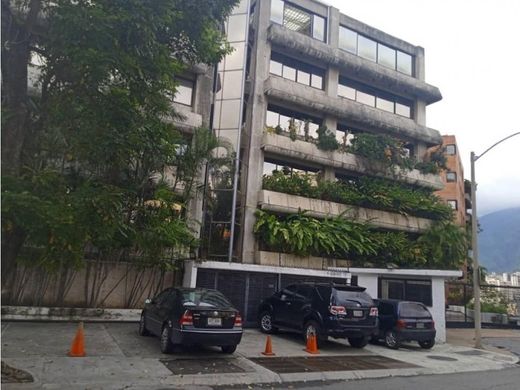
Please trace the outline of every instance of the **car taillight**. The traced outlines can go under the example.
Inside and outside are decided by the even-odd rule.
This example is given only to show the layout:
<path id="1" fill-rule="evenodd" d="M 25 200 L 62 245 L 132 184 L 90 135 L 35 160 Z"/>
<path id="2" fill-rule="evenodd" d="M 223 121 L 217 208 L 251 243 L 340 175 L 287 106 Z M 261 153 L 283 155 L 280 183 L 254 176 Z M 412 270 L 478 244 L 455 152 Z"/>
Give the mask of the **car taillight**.
<path id="1" fill-rule="evenodd" d="M 396 325 L 398 329 L 402 329 L 406 328 L 406 324 L 407 325 L 405 321 L 403 320 L 397 320 L 397 321 Z"/>
<path id="2" fill-rule="evenodd" d="M 346 315 L 346 311 L 345 307 L 341 306 L 330 306 L 329 309 L 330 313 L 334 315 Z"/>
<path id="3" fill-rule="evenodd" d="M 372 307 L 370 310 L 369 316 L 378 316 L 378 308 L 376 307 Z"/>
<path id="4" fill-rule="evenodd" d="M 189 325 L 193 325 L 193 318 L 192 314 L 190 310 L 186 310 L 183 314 L 180 319 L 180 325 L 183 326 Z"/>
<path id="5" fill-rule="evenodd" d="M 242 325 L 242 318 L 240 314 L 238 312 L 235 317 L 235 319 L 234 326 L 237 327 L 241 327 Z"/>
<path id="6" fill-rule="evenodd" d="M 435 329 L 435 322 L 432 318 L 431 327 L 433 329 Z"/>

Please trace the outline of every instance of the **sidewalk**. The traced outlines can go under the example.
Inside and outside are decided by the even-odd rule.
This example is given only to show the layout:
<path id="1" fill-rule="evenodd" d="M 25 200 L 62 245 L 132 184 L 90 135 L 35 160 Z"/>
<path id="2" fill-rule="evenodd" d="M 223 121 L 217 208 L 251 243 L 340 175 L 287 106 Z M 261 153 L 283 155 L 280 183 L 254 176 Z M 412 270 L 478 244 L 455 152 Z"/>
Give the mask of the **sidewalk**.
<path id="1" fill-rule="evenodd" d="M 85 323 L 86 346 L 87 358 L 70 358 L 66 355 L 78 324 L 72 323 L 29 323 L 3 322 L 2 327 L 2 360 L 14 367 L 28 371 L 36 380 L 30 384 L 2 384 L 3 389 L 144 389 L 189 388 L 206 389 L 219 385 L 271 383 L 285 383 L 321 380 L 341 380 L 450 373 L 468 371 L 498 370 L 517 365 L 518 357 L 489 350 L 476 350 L 467 346 L 471 339 L 470 330 L 462 330 L 463 337 L 456 339 L 463 345 L 447 344 L 436 345 L 432 350 L 424 350 L 413 344 L 397 350 L 391 350 L 379 345 L 369 345 L 363 350 L 352 348 L 344 341 L 328 342 L 322 347 L 318 356 L 312 356 L 303 351 L 304 345 L 299 335 L 283 334 L 272 336 L 275 357 L 262 360 L 266 337 L 255 330 L 246 329 L 242 342 L 233 356 L 221 354 L 216 348 L 188 349 L 172 355 L 164 355 L 159 352 L 159 341 L 153 337 L 141 337 L 137 335 L 137 324 L 125 323 Z M 520 337 L 520 332 L 513 331 L 509 336 Z M 506 333 L 500 332 L 498 337 L 508 337 Z M 457 332 L 450 332 L 449 337 L 455 337 Z"/>

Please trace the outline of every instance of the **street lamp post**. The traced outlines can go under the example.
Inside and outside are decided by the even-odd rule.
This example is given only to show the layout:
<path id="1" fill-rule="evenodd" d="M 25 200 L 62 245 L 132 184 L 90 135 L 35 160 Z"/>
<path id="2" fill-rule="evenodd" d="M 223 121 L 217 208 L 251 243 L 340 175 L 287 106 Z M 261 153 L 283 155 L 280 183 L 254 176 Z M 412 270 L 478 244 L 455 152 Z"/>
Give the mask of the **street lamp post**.
<path id="1" fill-rule="evenodd" d="M 480 290 L 480 274 L 477 227 L 478 225 L 477 218 L 476 191 L 475 168 L 475 162 L 493 148 L 499 144 L 512 137 L 520 134 L 520 132 L 516 132 L 500 140 L 487 149 L 482 154 L 477 155 L 472 151 L 470 156 L 471 162 L 471 191 L 472 213 L 472 246 L 473 268 L 474 309 L 475 344 L 475 348 L 482 349 L 481 336 L 481 313 Z"/>

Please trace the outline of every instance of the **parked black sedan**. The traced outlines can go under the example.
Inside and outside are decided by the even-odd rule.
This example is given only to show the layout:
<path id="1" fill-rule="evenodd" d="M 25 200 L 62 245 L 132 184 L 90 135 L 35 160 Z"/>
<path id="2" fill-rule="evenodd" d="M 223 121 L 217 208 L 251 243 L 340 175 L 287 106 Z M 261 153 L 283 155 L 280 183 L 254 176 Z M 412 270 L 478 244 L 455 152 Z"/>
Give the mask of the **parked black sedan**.
<path id="1" fill-rule="evenodd" d="M 378 306 L 379 324 L 379 333 L 372 339 L 382 339 L 387 347 L 394 349 L 398 349 L 403 341 L 417 341 L 422 348 L 429 349 L 434 346 L 436 333 L 435 324 L 431 314 L 425 305 L 421 303 L 415 302 L 386 299 L 376 300 Z"/>
<path id="2" fill-rule="evenodd" d="M 224 295 L 216 290 L 197 288 L 170 288 L 163 291 L 153 299 L 146 299 L 139 326 L 139 334 L 143 336 L 151 333 L 160 337 L 160 348 L 163 353 L 171 353 L 174 347 L 178 345 L 197 345 L 220 346 L 223 353 L 233 353 L 240 342 L 243 333 L 241 316 Z"/>

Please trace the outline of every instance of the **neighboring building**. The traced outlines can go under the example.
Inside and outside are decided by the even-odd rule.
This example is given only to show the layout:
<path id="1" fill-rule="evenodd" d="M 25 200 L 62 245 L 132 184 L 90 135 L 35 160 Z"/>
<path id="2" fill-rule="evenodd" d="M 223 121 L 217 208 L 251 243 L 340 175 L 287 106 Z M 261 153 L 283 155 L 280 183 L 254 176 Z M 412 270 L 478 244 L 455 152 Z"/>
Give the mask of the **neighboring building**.
<path id="1" fill-rule="evenodd" d="M 437 189 L 443 188 L 439 176 L 404 170 L 397 175 L 385 171 L 369 172 L 363 159 L 350 153 L 328 152 L 319 149 L 307 138 L 314 137 L 319 126 L 323 125 L 335 132 L 337 139 L 348 144 L 352 136 L 359 133 L 386 134 L 402 140 L 413 157 L 422 162 L 431 147 L 441 144 L 439 131 L 426 127 L 426 106 L 442 99 L 439 89 L 424 82 L 424 50 L 342 14 L 336 9 L 314 0 L 243 0 L 230 17 L 225 28 L 234 51 L 219 64 L 212 127 L 225 145 L 216 152 L 218 157 L 227 157 L 231 164 L 209 167 L 201 261 L 186 263 L 184 285 L 217 288 L 225 293 L 242 312 L 246 324 L 256 323 L 257 306 L 261 299 L 292 282 L 309 279 L 350 282 L 365 286 L 373 297 L 419 300 L 429 305 L 438 327 L 438 341 L 445 341 L 444 278 L 460 276 L 460 271 L 382 268 L 352 268 L 347 260 L 299 256 L 262 250 L 253 233 L 256 209 L 292 214 L 303 208 L 319 216 L 336 215 L 348 208 L 351 218 L 368 221 L 381 228 L 419 234 L 431 225 L 432 220 L 365 208 L 338 207 L 334 203 L 270 191 L 262 189 L 263 174 L 269 175 L 279 167 L 292 171 L 317 172 L 330 181 L 338 177 L 373 175 L 414 185 Z M 278 126 L 287 131 L 290 120 L 298 132 L 292 141 L 287 134 L 271 131 Z"/>
<path id="2" fill-rule="evenodd" d="M 442 135 L 442 146 L 446 160 L 446 170 L 441 171 L 441 178 L 445 187 L 435 194 L 447 202 L 454 210 L 454 217 L 457 224 L 463 227 L 466 227 L 466 194 L 464 180 L 464 174 L 463 167 L 455 136 L 453 135 Z"/>

